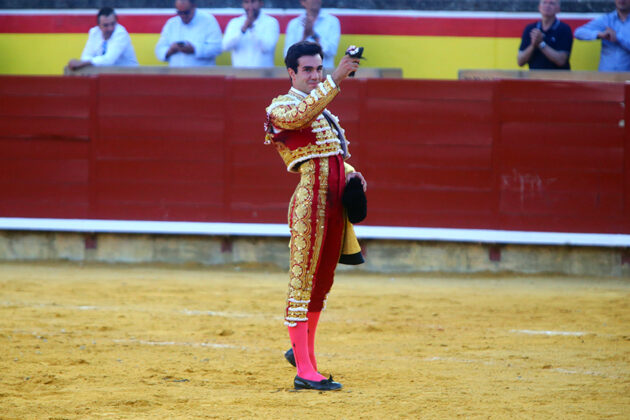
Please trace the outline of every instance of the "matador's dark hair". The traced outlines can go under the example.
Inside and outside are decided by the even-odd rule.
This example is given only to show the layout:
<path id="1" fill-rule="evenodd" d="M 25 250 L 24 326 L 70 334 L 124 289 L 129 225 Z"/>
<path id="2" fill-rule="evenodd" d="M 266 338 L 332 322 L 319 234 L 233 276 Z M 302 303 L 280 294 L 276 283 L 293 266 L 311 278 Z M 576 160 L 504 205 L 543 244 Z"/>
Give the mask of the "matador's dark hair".
<path id="1" fill-rule="evenodd" d="M 298 59 L 303 56 L 307 56 L 320 55 L 323 61 L 324 55 L 322 49 L 320 45 L 316 43 L 307 41 L 302 41 L 292 45 L 288 50 L 285 59 L 285 64 L 287 68 L 293 69 L 293 71 L 297 73 L 298 65 Z"/>
<path id="2" fill-rule="evenodd" d="M 108 16 L 114 15 L 116 18 L 117 20 L 117 17 L 113 8 L 109 7 L 104 7 L 100 9 L 97 15 L 97 24 L 101 23 L 100 22 L 100 17 L 103 16 L 107 17 Z"/>

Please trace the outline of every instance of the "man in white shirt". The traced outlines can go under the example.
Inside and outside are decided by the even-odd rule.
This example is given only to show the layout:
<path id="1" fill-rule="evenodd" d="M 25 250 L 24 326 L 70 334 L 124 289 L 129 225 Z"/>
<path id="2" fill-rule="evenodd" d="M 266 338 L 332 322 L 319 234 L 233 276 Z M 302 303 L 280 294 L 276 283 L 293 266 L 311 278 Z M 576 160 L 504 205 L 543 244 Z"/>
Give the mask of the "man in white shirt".
<path id="1" fill-rule="evenodd" d="M 168 62 L 170 66 L 203 66 L 214 65 L 216 57 L 222 52 L 222 35 L 220 27 L 216 19 L 210 14 L 197 10 L 195 0 L 175 0 L 175 7 L 178 15 L 169 19 L 163 27 L 160 38 L 155 48 L 155 54 L 159 60 Z"/>
<path id="2" fill-rule="evenodd" d="M 92 65 L 97 66 L 137 66 L 138 62 L 127 30 L 121 25 L 117 23 L 117 19 L 114 9 L 107 7 L 100 9 L 97 15 L 97 26 L 90 29 L 88 39 L 85 46 L 80 60 L 72 59 L 68 62 L 68 67 L 73 70 Z"/>
<path id="3" fill-rule="evenodd" d="M 273 67 L 275 49 L 279 36 L 279 24 L 277 20 L 261 11 L 263 0 L 243 0 L 242 5 L 246 13 L 233 19 L 228 24 L 223 39 L 223 51 L 231 51 L 232 63 L 233 67 Z"/>
<path id="4" fill-rule="evenodd" d="M 298 42 L 306 40 L 320 44 L 324 53 L 323 64 L 325 68 L 334 68 L 334 60 L 337 50 L 340 38 L 340 25 L 339 21 L 336 17 L 321 11 L 322 0 L 300 0 L 301 5 L 305 8 L 305 12 L 290 21 L 287 27 L 285 40 L 284 57 L 290 46 Z"/>

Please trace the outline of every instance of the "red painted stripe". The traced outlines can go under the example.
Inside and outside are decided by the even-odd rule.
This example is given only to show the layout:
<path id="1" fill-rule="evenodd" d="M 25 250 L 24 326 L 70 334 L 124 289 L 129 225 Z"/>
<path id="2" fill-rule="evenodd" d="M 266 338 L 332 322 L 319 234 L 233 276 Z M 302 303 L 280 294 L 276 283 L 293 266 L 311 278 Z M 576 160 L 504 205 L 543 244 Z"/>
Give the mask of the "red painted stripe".
<path id="1" fill-rule="evenodd" d="M 431 36 L 520 37 L 523 29 L 533 19 L 442 17 L 369 16 L 339 15 L 343 34 L 370 35 Z M 96 23 L 93 15 L 28 15 L 0 15 L 0 33 L 85 33 Z M 121 14 L 118 19 L 130 33 L 159 33 L 169 16 L 152 14 L 140 15 L 127 15 Z M 216 17 L 223 31 L 230 19 L 237 15 L 217 15 Z M 587 19 L 568 19 L 564 21 L 574 29 L 588 21 Z M 282 15 L 277 17 L 280 22 L 281 31 L 284 33 L 291 16 Z"/>

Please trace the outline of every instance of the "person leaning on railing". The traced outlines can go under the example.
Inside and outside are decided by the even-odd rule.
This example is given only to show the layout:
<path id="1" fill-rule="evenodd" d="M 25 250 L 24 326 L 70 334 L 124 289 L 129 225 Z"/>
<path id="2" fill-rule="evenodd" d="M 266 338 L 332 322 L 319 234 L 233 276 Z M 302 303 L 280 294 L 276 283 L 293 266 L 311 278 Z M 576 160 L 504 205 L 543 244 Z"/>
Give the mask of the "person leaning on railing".
<path id="1" fill-rule="evenodd" d="M 137 66 L 138 62 L 136 56 L 130 37 L 125 27 L 117 23 L 117 17 L 113 8 L 105 7 L 100 9 L 97 15 L 97 26 L 90 29 L 88 39 L 85 46 L 80 60 L 72 59 L 68 62 L 68 67 L 72 70 L 77 70 L 84 67 L 91 66 Z"/>
<path id="2" fill-rule="evenodd" d="M 615 0 L 616 10 L 607 14 L 601 16 L 576 29 L 575 33 L 575 37 L 580 40 L 588 41 L 601 39 L 601 50 L 599 67 L 599 71 L 630 71 L 630 23 L 628 19 L 630 12 L 630 0 Z"/>

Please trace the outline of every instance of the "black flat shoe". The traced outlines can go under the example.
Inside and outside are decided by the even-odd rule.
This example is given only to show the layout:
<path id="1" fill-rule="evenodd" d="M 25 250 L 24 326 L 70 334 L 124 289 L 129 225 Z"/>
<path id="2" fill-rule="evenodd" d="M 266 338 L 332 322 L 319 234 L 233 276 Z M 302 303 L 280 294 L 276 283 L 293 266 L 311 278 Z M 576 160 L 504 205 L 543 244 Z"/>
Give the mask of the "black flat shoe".
<path id="1" fill-rule="evenodd" d="M 328 379 L 324 379 L 320 381 L 311 381 L 295 375 L 294 382 L 294 389 L 311 389 L 315 390 L 324 391 L 338 390 L 342 388 L 342 384 L 333 381 L 332 374 Z"/>
<path id="2" fill-rule="evenodd" d="M 292 348 L 285 352 L 284 356 L 287 361 L 293 366 L 296 367 L 296 363 L 293 350 Z"/>

